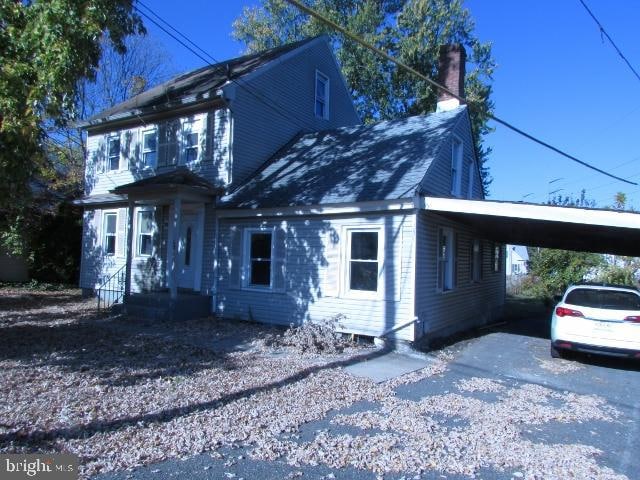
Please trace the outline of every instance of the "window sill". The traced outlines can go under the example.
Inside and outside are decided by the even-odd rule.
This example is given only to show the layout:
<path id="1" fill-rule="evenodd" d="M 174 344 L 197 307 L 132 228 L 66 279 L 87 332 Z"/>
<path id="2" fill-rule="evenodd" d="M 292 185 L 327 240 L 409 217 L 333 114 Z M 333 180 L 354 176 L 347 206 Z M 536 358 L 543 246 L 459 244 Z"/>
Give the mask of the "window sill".
<path id="1" fill-rule="evenodd" d="M 264 293 L 275 293 L 275 290 L 270 286 L 247 285 L 246 285 L 241 287 L 241 289 L 245 291 L 259 292 Z"/>
<path id="2" fill-rule="evenodd" d="M 370 291 L 350 290 L 346 290 L 341 297 L 346 299 L 365 300 L 382 300 L 382 294 L 378 291 Z"/>

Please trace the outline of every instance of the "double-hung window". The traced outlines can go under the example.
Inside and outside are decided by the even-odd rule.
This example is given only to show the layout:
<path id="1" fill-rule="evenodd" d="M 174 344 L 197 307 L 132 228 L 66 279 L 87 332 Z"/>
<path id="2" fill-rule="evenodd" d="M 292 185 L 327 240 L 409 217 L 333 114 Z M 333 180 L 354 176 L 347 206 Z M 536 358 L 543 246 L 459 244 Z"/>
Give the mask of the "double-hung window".
<path id="1" fill-rule="evenodd" d="M 119 170 L 120 166 L 120 135 L 108 137 L 107 146 L 107 171 L 114 171 Z"/>
<path id="2" fill-rule="evenodd" d="M 200 136 L 201 130 L 201 125 L 202 121 L 198 119 L 199 120 L 189 120 L 184 122 L 183 127 L 183 144 L 182 163 L 189 163 L 197 161 L 199 158 Z"/>
<path id="3" fill-rule="evenodd" d="M 453 289 L 454 283 L 454 271 L 455 263 L 454 238 L 452 230 L 448 228 L 440 228 L 438 237 L 437 274 L 437 287 L 439 291 L 448 291 Z"/>
<path id="4" fill-rule="evenodd" d="M 460 196 L 461 192 L 462 170 L 463 146 L 462 141 L 459 139 L 454 137 L 452 142 L 451 159 L 451 194 L 454 196 Z"/>
<path id="5" fill-rule="evenodd" d="M 143 167 L 152 168 L 156 167 L 157 163 L 158 144 L 157 139 L 157 131 L 158 130 L 154 129 L 143 131 L 142 138 L 142 161 Z"/>
<path id="6" fill-rule="evenodd" d="M 109 212 L 104 214 L 103 225 L 103 250 L 106 255 L 115 255 L 116 251 L 116 242 L 117 220 L 117 213 L 113 212 Z"/>
<path id="7" fill-rule="evenodd" d="M 245 265 L 247 272 L 246 284 L 250 287 L 265 287 L 270 288 L 272 283 L 272 267 L 273 235 L 272 231 L 256 230 L 247 230 L 247 234 L 245 247 L 248 255 L 246 255 L 247 261 Z"/>
<path id="8" fill-rule="evenodd" d="M 347 248 L 348 271 L 347 286 L 349 291 L 358 294 L 371 295 L 371 292 L 378 292 L 379 288 L 379 278 L 381 262 L 381 250 L 379 230 L 348 230 L 348 250 Z"/>
<path id="9" fill-rule="evenodd" d="M 315 81 L 315 114 L 317 118 L 328 119 L 329 117 L 329 78 L 320 72 L 316 70 Z"/>
<path id="10" fill-rule="evenodd" d="M 153 245 L 153 212 L 148 210 L 138 211 L 138 216 L 137 231 L 138 235 L 137 248 L 137 252 L 138 256 L 148 256 L 152 255 Z"/>

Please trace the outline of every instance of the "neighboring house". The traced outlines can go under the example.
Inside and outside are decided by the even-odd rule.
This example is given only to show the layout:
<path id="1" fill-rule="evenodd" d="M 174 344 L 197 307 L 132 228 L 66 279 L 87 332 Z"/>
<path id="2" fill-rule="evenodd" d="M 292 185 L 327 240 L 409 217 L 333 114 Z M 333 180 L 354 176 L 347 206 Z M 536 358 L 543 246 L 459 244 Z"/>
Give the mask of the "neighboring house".
<path id="1" fill-rule="evenodd" d="M 341 315 L 340 330 L 368 336 L 387 336 L 410 341 L 425 335 L 444 335 L 494 317 L 505 301 L 504 247 L 484 239 L 475 229 L 419 208 L 425 195 L 455 198 L 483 199 L 481 179 L 474 151 L 468 110 L 450 98 L 442 98 L 438 113 L 362 126 L 326 37 L 319 37 L 193 71 L 144 93 L 88 121 L 87 195 L 79 202 L 85 207 L 81 288 L 99 294 L 123 281 L 125 308 L 131 313 L 174 318 L 211 313 L 231 318 L 281 324 L 298 324 L 310 319 Z M 461 89 L 464 73 L 464 49 L 443 49 L 444 80 L 450 88 Z"/>
<path id="2" fill-rule="evenodd" d="M 506 248 L 507 255 L 506 260 L 506 276 L 513 276 L 526 275 L 528 272 L 528 264 L 529 258 L 527 248 L 526 246 L 507 245 Z"/>

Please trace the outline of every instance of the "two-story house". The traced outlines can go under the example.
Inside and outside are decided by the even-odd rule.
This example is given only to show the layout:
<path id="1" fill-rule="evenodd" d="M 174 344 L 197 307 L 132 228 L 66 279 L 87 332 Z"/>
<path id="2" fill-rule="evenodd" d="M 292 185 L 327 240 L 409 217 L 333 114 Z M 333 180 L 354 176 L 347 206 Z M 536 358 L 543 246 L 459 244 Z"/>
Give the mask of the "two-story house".
<path id="1" fill-rule="evenodd" d="M 474 151 L 468 110 L 454 99 L 443 97 L 436 113 L 362 126 L 327 38 L 319 37 L 199 69 L 157 86 L 87 121 L 86 195 L 79 203 L 85 206 L 81 287 L 108 302 L 123 295 L 126 310 L 132 314 L 174 318 L 207 314 L 286 325 L 341 314 L 340 330 L 363 335 L 413 340 L 425 335 L 442 335 L 495 316 L 504 300 L 504 248 L 487 240 L 474 228 L 423 209 L 424 196 L 483 199 L 482 184 Z M 442 49 L 443 80 L 452 88 L 462 89 L 464 74 L 464 49 L 452 47 Z"/>

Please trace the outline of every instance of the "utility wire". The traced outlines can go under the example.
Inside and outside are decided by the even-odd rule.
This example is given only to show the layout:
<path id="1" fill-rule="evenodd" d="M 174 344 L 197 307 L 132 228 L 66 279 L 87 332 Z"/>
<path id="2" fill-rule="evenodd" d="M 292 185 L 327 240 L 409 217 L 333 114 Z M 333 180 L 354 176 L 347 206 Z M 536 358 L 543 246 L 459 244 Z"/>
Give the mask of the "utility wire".
<path id="1" fill-rule="evenodd" d="M 168 27 L 162 25 L 148 14 L 134 5 L 134 9 L 172 38 L 204 62 L 208 66 L 213 66 L 218 63 L 221 63 L 185 35 L 179 31 L 156 13 L 149 7 L 138 0 L 138 3 L 146 9 L 161 22 Z M 238 80 L 229 78 L 229 81 L 243 89 L 261 103 L 273 110 L 296 127 L 306 128 L 306 122 L 302 121 L 292 112 L 286 111 L 257 92 L 243 82 L 239 82 Z M 175 34 L 168 30 L 169 29 L 177 33 Z M 184 38 L 184 42 L 181 38 L 177 36 Z M 192 48 L 189 44 L 193 45 Z"/>
<path id="2" fill-rule="evenodd" d="M 604 28 L 600 22 L 586 4 L 584 0 L 579 0 L 582 5 L 597 25 L 599 28 L 601 35 L 603 35 L 607 38 L 618 54 L 628 67 L 633 73 L 638 80 L 640 80 L 640 75 L 634 68 Z"/>
<path id="3" fill-rule="evenodd" d="M 394 57 L 357 36 L 346 29 L 312 9 L 303 4 L 297 0 L 285 0 L 290 4 L 311 16 L 335 29 L 351 40 L 381 56 L 401 68 L 409 72 L 437 88 L 447 93 L 462 102 L 468 104 L 470 108 L 477 111 L 481 111 L 481 108 L 476 104 L 460 96 L 408 65 L 398 60 Z M 530 134 L 502 119 L 488 112 L 486 112 L 487 117 L 526 138 L 588 168 L 619 181 L 635 185 L 637 184 L 626 179 L 618 177 L 573 156 L 554 146 Z"/>

